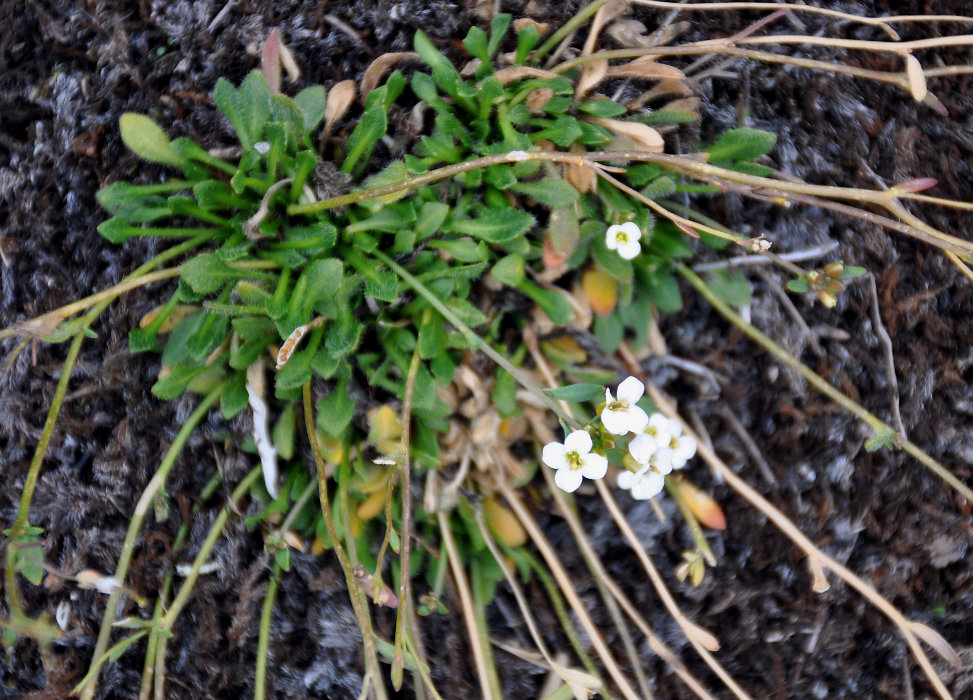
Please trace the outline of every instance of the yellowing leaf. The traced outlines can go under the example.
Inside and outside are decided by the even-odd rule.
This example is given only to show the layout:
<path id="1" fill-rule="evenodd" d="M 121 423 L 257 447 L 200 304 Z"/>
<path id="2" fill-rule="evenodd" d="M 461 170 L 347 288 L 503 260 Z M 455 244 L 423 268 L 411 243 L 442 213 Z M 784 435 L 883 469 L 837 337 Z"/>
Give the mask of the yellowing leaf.
<path id="1" fill-rule="evenodd" d="M 509 547 L 518 547 L 523 545 L 527 539 L 526 531 L 512 511 L 492 497 L 487 497 L 483 503 L 483 512 L 487 525 L 498 540 Z"/>
<path id="2" fill-rule="evenodd" d="M 367 415 L 369 424 L 368 440 L 383 454 L 393 454 L 399 451 L 402 432 L 402 425 L 398 415 L 388 404 L 369 410 Z"/>
<path id="3" fill-rule="evenodd" d="M 590 302 L 592 309 L 595 313 L 603 316 L 612 313 L 617 303 L 619 292 L 618 281 L 609 273 L 601 267 L 595 266 L 585 272 L 582 278 L 582 287 Z"/>
<path id="4" fill-rule="evenodd" d="M 180 167 L 182 161 L 181 157 L 174 150 L 169 139 L 161 128 L 148 116 L 135 113 L 125 113 L 120 117 L 119 124 L 122 140 L 130 150 L 143 159 L 153 162 Z"/>

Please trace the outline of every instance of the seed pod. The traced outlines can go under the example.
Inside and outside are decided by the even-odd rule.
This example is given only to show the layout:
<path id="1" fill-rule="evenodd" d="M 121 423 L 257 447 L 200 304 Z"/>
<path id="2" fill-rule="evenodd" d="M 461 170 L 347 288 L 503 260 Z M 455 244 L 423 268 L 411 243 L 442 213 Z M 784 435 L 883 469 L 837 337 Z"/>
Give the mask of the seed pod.
<path id="1" fill-rule="evenodd" d="M 307 331 L 309 326 L 305 324 L 294 329 L 285 341 L 278 353 L 276 361 L 276 368 L 279 372 L 289 360 L 296 347 Z"/>
<path id="2" fill-rule="evenodd" d="M 707 493 L 696 487 L 684 478 L 678 485 L 680 494 L 686 505 L 701 524 L 714 530 L 724 530 L 727 524 L 726 517 L 718 503 Z"/>

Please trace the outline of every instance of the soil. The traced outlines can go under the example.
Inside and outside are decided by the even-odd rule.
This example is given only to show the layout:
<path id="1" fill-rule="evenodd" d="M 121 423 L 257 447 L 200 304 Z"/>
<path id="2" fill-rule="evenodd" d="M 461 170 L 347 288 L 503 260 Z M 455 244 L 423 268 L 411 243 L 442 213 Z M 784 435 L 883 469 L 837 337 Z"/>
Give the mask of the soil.
<path id="1" fill-rule="evenodd" d="M 156 251 L 153 241 L 110 245 L 94 229 L 105 217 L 93 198 L 98 187 L 119 180 L 156 181 L 161 171 L 132 157 L 118 137 L 118 116 L 127 111 L 150 113 L 172 135 L 188 135 L 210 148 L 230 141 L 208 95 L 219 76 L 237 83 L 259 60 L 253 49 L 277 26 L 304 70 L 300 85 L 357 79 L 376 55 L 410 48 L 416 28 L 453 52 L 477 16 L 469 4 L 442 0 L 295 2 L 147 0 L 114 3 L 4 0 L 0 13 L 0 241 L 3 251 L 0 328 L 113 285 Z M 828 552 L 870 582 L 909 617 L 938 629 L 964 659 L 964 670 L 932 658 L 955 697 L 973 697 L 973 576 L 970 507 L 914 460 L 897 451 L 866 452 L 867 430 L 734 330 L 686 288 L 686 309 L 661 321 L 671 355 L 708 367 L 716 382 L 657 359 L 646 360 L 647 374 L 705 426 L 719 454 Z M 939 252 L 908 238 L 814 207 L 781 208 L 729 194 L 708 204 L 714 216 L 744 233 L 766 232 L 779 253 L 837 241 L 828 259 L 864 266 L 874 274 L 881 320 L 892 339 L 898 397 L 891 386 L 866 283 L 854 283 L 832 312 L 792 296 L 820 346 L 820 355 L 774 292 L 786 279 L 745 269 L 754 286 L 752 321 L 886 422 L 896 401 L 908 436 L 968 484 L 973 482 L 973 288 Z M 720 562 L 698 589 L 678 582 L 671 573 L 690 541 L 682 528 L 660 524 L 647 504 L 627 504 L 629 516 L 687 614 L 721 639 L 720 661 L 755 698 L 927 698 L 933 692 L 892 623 L 836 579 L 826 594 L 812 593 L 804 557 L 771 525 L 696 461 L 693 478 L 722 501 L 729 526 L 709 538 Z M 702 83 L 702 139 L 741 122 L 779 134 L 771 163 L 809 182 L 874 188 L 928 175 L 940 181 L 934 194 L 973 202 L 973 75 L 929 81 L 950 115 L 939 116 L 891 86 L 777 66 L 735 63 L 730 76 Z M 195 401 L 160 402 L 149 393 L 159 358 L 129 353 L 126 333 L 169 292 L 161 283 L 127 295 L 109 307 L 82 350 L 32 504 L 30 522 L 42 528 L 46 561 L 59 571 L 113 571 L 134 504 Z M 169 643 L 166 693 L 173 698 L 252 696 L 259 610 L 270 571 L 261 536 L 233 518 L 214 555 L 217 571 L 202 578 Z M 360 634 L 334 557 L 295 553 L 274 608 L 267 687 L 273 697 L 355 698 L 361 685 Z M 0 655 L 0 697 L 66 698 L 88 667 L 106 599 L 58 578 L 36 587 L 19 580 L 29 615 L 50 615 L 65 600 L 72 606 L 68 632 L 46 649 L 23 637 Z M 190 562 L 226 495 L 205 502 L 185 550 L 172 552 L 173 535 L 218 464 L 230 485 L 251 467 L 216 411 L 191 440 L 169 479 L 169 519 L 149 519 L 127 585 L 150 596 L 173 563 Z M 0 527 L 10 526 L 60 371 L 67 345 L 35 345 L 0 377 Z M 666 641 L 707 686 L 721 688 L 664 612 L 631 552 L 596 499 L 579 497 L 582 516 L 608 568 Z M 434 681 L 445 699 L 477 694 L 468 645 L 458 614 L 423 619 Z M 574 575 L 577 590 L 610 627 L 567 529 L 542 499 L 533 508 Z M 135 698 L 140 682 L 143 646 L 104 668 L 98 698 Z M 498 649 L 497 659 L 507 698 L 536 698 L 544 673 Z M 881 30 L 803 14 L 777 21 L 784 30 L 883 40 Z M 692 14 L 689 38 L 723 36 L 743 28 L 758 14 Z M 491 611 L 491 636 L 517 643 L 526 637 L 512 598 L 502 591 Z M 675 675 L 643 644 L 644 666 L 658 698 L 691 697 Z M 899 70 L 898 57 L 815 49 L 803 55 L 884 70 Z M 890 9 L 902 14 L 963 12 L 964 1 L 904 0 Z M 969 217 L 924 207 L 916 211 L 940 229 L 968 238 Z M 924 66 L 969 62 L 969 48 L 919 52 Z M 899 25 L 904 39 L 964 32 L 966 26 Z M 572 2 L 527 8 L 538 18 L 562 22 L 578 5 Z M 889 2 L 833 3 L 867 16 L 890 12 Z M 761 470 L 727 415 L 743 424 L 767 466 Z M 552 620 L 537 582 L 526 587 L 543 623 Z M 633 14 L 651 28 L 666 15 L 638 7 Z M 389 635 L 392 617 L 379 614 L 379 632 Z M 502 10 L 521 14 L 525 3 L 502 2 Z"/>

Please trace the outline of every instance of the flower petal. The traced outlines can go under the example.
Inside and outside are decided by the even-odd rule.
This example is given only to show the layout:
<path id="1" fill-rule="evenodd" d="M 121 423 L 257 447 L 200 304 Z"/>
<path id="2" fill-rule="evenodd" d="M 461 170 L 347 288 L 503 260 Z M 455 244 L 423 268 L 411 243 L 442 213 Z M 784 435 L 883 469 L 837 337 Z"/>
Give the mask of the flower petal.
<path id="1" fill-rule="evenodd" d="M 673 452 L 671 448 L 667 447 L 660 447 L 652 456 L 650 463 L 654 471 L 663 475 L 671 473 L 673 466 Z"/>
<path id="2" fill-rule="evenodd" d="M 618 400 L 627 402 L 631 406 L 637 403 L 642 397 L 644 393 L 644 385 L 640 380 L 633 376 L 629 376 L 619 384 L 617 391 Z"/>
<path id="3" fill-rule="evenodd" d="M 584 477 L 591 479 L 600 479 L 604 477 L 607 471 L 608 462 L 604 456 L 597 454 L 591 453 L 583 456 L 581 472 Z"/>
<path id="4" fill-rule="evenodd" d="M 548 466 L 554 469 L 561 469 L 568 466 L 566 455 L 567 450 L 564 444 L 558 443 L 547 443 L 542 450 L 542 461 Z"/>
<path id="5" fill-rule="evenodd" d="M 638 241 L 642 237 L 642 232 L 638 225 L 633 220 L 620 225 L 620 230 L 626 234 L 630 240 Z"/>
<path id="6" fill-rule="evenodd" d="M 674 450 L 672 462 L 674 468 L 681 468 L 696 454 L 697 446 L 696 439 L 688 435 L 682 435 L 676 441 L 676 446 Z"/>
<path id="7" fill-rule="evenodd" d="M 617 251 L 620 257 L 626 260 L 631 260 L 637 257 L 641 251 L 641 247 L 638 241 L 632 239 L 617 244 Z"/>
<path id="8" fill-rule="evenodd" d="M 589 433 L 584 430 L 577 430 L 569 434 L 565 439 L 564 446 L 567 452 L 577 452 L 580 457 L 590 452 L 592 448 L 592 439 Z"/>
<path id="9" fill-rule="evenodd" d="M 626 413 L 628 413 L 629 429 L 631 432 L 640 433 L 644 431 L 648 423 L 649 419 L 644 410 L 637 406 L 631 406 Z"/>
<path id="10" fill-rule="evenodd" d="M 646 473 L 632 489 L 632 496 L 637 500 L 646 500 L 655 496 L 661 492 L 664 484 L 664 477 L 656 472 L 650 471 Z"/>
<path id="11" fill-rule="evenodd" d="M 651 458 L 658 448 L 658 444 L 652 436 L 645 433 L 640 433 L 629 443 L 629 452 L 635 461 L 643 465 L 648 465 Z"/>
<path id="12" fill-rule="evenodd" d="M 566 492 L 570 493 L 575 492 L 582 482 L 583 478 L 581 470 L 563 468 L 556 471 L 554 479 L 557 486 Z"/>
<path id="13" fill-rule="evenodd" d="M 607 407 L 602 410 L 601 419 L 604 426 L 609 432 L 615 435 L 626 435 L 629 431 L 629 418 L 626 411 L 616 411 Z"/>
<path id="14" fill-rule="evenodd" d="M 617 479 L 617 484 L 619 488 L 627 490 L 632 488 L 641 478 L 641 473 L 635 473 L 624 469 L 619 472 Z"/>
<path id="15" fill-rule="evenodd" d="M 617 225 L 608 226 L 605 242 L 606 246 L 609 250 L 615 250 L 618 246 L 617 232 L 621 230 L 621 227 Z"/>

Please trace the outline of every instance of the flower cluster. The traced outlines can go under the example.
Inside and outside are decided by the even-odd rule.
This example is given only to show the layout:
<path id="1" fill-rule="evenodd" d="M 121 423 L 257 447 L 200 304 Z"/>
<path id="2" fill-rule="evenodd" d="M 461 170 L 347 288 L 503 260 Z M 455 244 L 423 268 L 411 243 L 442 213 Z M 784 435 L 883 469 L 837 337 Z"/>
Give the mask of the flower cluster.
<path id="1" fill-rule="evenodd" d="M 665 476 L 675 469 L 683 468 L 696 451 L 696 440 L 691 436 L 682 434 L 682 424 L 659 413 L 650 416 L 637 404 L 644 394 L 644 384 L 631 375 L 620 384 L 614 397 L 609 388 L 605 389 L 605 403 L 600 415 L 603 428 L 609 434 L 618 436 L 635 435 L 629 443 L 625 469 L 618 475 L 618 487 L 630 491 L 635 500 L 651 499 L 662 490 Z M 592 435 L 586 430 L 575 430 L 567 436 L 564 443 L 550 443 L 543 448 L 542 457 L 544 464 L 556 470 L 555 482 L 559 488 L 570 493 L 580 486 L 584 478 L 599 479 L 607 472 L 607 458 L 593 451 Z"/>

